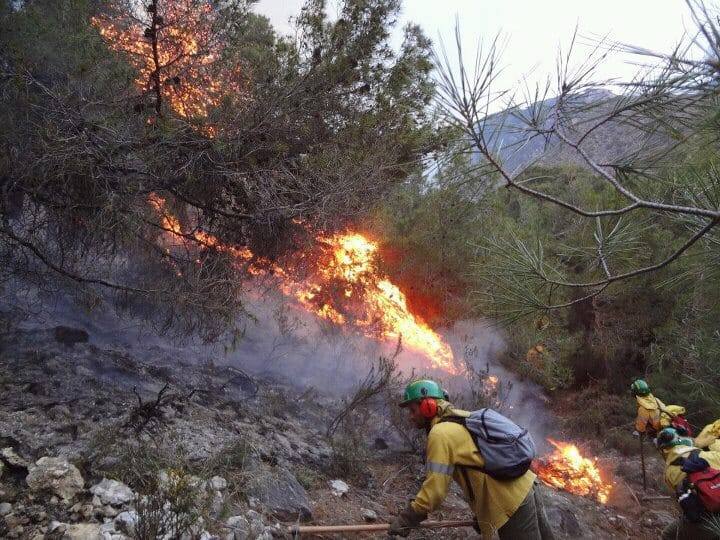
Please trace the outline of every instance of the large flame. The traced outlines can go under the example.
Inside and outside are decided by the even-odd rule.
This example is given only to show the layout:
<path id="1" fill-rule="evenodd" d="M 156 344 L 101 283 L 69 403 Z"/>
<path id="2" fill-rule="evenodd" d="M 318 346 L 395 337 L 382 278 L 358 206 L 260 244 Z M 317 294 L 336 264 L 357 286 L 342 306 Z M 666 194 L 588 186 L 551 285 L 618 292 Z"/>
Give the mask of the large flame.
<path id="1" fill-rule="evenodd" d="M 452 351 L 448 344 L 421 319 L 410 311 L 404 293 L 377 269 L 378 243 L 357 232 L 346 232 L 331 234 L 318 233 L 315 237 L 315 245 L 305 252 L 292 255 L 280 264 L 255 256 L 249 248 L 231 246 L 220 242 L 217 237 L 198 229 L 184 231 L 178 219 L 168 211 L 165 199 L 152 193 L 148 202 L 159 215 L 168 252 L 173 245 L 181 245 L 190 240 L 232 255 L 247 272 L 254 275 L 271 275 L 278 280 L 282 293 L 295 299 L 306 309 L 321 318 L 340 326 L 355 328 L 368 337 L 384 340 L 401 340 L 404 347 L 428 357 L 434 367 L 450 373 L 456 372 Z"/>
<path id="2" fill-rule="evenodd" d="M 537 460 L 533 463 L 533 469 L 540 479 L 548 485 L 577 495 L 593 497 L 603 504 L 607 503 L 612 485 L 603 481 L 596 459 L 592 459 L 582 456 L 577 446 L 571 443 L 560 442 L 549 438 L 547 439 L 555 448 L 554 452 Z"/>

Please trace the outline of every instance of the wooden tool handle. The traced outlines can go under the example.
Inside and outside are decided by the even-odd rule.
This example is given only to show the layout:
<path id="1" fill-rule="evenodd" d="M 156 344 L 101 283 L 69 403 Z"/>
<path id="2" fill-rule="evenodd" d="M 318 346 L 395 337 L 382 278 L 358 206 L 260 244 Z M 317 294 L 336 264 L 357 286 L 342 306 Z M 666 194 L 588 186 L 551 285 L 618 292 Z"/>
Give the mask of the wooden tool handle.
<path id="1" fill-rule="evenodd" d="M 378 524 L 344 525 L 297 526 L 295 525 L 289 527 L 289 532 L 293 534 L 326 533 L 351 532 L 363 532 L 380 531 L 389 530 L 390 523 L 379 523 Z M 464 527 L 473 527 L 475 520 L 449 520 L 447 521 L 431 521 L 421 523 L 417 528 L 426 528 L 430 529 L 439 528 Z"/>

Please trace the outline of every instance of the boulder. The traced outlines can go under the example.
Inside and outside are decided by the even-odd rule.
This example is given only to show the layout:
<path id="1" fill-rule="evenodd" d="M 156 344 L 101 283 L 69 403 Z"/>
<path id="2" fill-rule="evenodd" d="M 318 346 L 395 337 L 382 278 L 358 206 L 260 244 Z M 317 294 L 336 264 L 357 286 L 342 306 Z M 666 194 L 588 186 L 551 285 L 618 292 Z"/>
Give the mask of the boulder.
<path id="1" fill-rule="evenodd" d="M 303 522 L 311 519 L 312 515 L 306 491 L 290 471 L 282 467 L 277 467 L 273 470 L 267 470 L 259 471 L 249 482 L 245 491 L 248 496 L 256 498 L 273 514 L 282 520 L 293 521 L 299 518 Z"/>
<path id="2" fill-rule="evenodd" d="M 379 517 L 377 513 L 370 509 L 361 508 L 361 515 L 364 520 L 368 522 L 373 522 L 377 521 Z"/>
<path id="3" fill-rule="evenodd" d="M 91 493 L 99 498 L 103 505 L 109 505 L 118 506 L 129 503 L 135 498 L 135 494 L 128 486 L 121 482 L 104 478 L 100 483 L 90 488 Z"/>
<path id="4" fill-rule="evenodd" d="M 80 471 L 63 457 L 41 457 L 30 470 L 26 478 L 26 482 L 32 491 L 50 491 L 61 497 L 64 501 L 69 501 L 73 499 L 77 493 L 83 489 L 84 481 Z"/>
<path id="5" fill-rule="evenodd" d="M 12 512 L 12 505 L 6 502 L 2 502 L 4 503 L 0 503 L 0 516 L 4 516 Z"/>

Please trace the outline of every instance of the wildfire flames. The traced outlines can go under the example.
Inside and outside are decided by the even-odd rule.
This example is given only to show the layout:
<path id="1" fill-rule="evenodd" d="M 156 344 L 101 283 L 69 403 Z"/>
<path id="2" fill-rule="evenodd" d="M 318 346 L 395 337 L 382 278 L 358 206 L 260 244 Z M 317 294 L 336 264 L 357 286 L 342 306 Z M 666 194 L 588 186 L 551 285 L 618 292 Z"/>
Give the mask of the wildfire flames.
<path id="1" fill-rule="evenodd" d="M 583 457 L 576 445 L 557 441 L 549 438 L 547 439 L 556 449 L 549 455 L 534 461 L 533 469 L 540 479 L 549 486 L 578 495 L 592 497 L 604 504 L 607 503 L 612 485 L 603 481 L 596 460 Z"/>
<path id="2" fill-rule="evenodd" d="M 227 66 L 217 70 L 216 65 L 223 54 L 222 41 L 218 39 L 214 27 L 218 11 L 208 2 L 201 0 L 165 0 L 138 7 L 129 13 L 124 4 L 109 14 L 91 18 L 91 23 L 96 28 L 112 50 L 126 54 L 129 62 L 137 71 L 135 82 L 137 88 L 144 92 L 151 92 L 157 84 L 162 99 L 179 116 L 188 120 L 199 120 L 207 117 L 211 108 L 217 106 L 227 96 L 242 96 L 244 89 L 243 78 L 237 67 Z M 215 134 L 215 127 L 205 125 L 201 130 L 210 136 Z"/>
<path id="3" fill-rule="evenodd" d="M 378 244 L 358 232 L 348 232 L 316 235 L 314 248 L 296 254 L 279 264 L 258 257 L 248 248 L 230 246 L 222 243 L 214 236 L 200 230 L 184 232 L 179 220 L 167 211 L 165 199 L 153 193 L 149 199 L 150 206 L 159 214 L 165 234 L 168 252 L 173 245 L 179 245 L 194 239 L 198 244 L 231 254 L 248 273 L 255 275 L 271 275 L 279 281 L 279 286 L 284 294 L 295 299 L 306 309 L 320 318 L 343 327 L 351 327 L 374 339 L 393 340 L 401 339 L 404 347 L 429 358 L 434 367 L 450 373 L 456 373 L 452 351 L 448 344 L 422 320 L 410 311 L 404 293 L 393 283 L 379 272 L 377 265 Z"/>

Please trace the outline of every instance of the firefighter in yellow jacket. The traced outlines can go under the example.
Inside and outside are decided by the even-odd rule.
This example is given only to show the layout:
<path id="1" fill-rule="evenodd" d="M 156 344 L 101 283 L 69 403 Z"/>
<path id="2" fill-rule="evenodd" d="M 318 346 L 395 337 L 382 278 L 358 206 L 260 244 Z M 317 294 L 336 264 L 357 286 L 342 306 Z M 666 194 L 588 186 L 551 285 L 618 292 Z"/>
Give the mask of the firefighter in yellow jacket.
<path id="1" fill-rule="evenodd" d="M 539 504 L 534 487 L 535 474 L 529 470 L 514 480 L 497 480 L 481 471 L 484 461 L 468 430 L 463 425 L 453 422 L 440 422 L 445 416 L 468 417 L 470 413 L 454 408 L 444 398 L 443 391 L 436 382 L 428 380 L 418 380 L 407 385 L 401 406 L 406 407 L 415 426 L 427 430 L 426 478 L 421 488 L 406 510 L 402 512 L 392 521 L 389 531 L 390 535 L 408 536 L 411 528 L 420 524 L 428 514 L 438 508 L 447 495 L 451 480 L 455 480 L 460 486 L 476 518 L 476 529 L 486 538 L 490 538 L 496 530 L 502 540 L 512 539 L 541 540 L 540 529 L 543 525 L 539 513 Z"/>
<path id="2" fill-rule="evenodd" d="M 649 436 L 653 436 L 662 429 L 670 426 L 674 416 L 685 415 L 685 409 L 677 405 L 666 405 L 652 394 L 646 381 L 639 379 L 632 383 L 631 388 L 632 393 L 635 395 L 638 406 L 637 414 L 635 422 L 635 428 L 638 433 L 645 434 Z"/>
<path id="3" fill-rule="evenodd" d="M 676 493 L 686 476 L 677 458 L 686 458 L 695 451 L 699 450 L 694 444 L 692 438 L 683 436 L 671 427 L 662 430 L 658 435 L 656 444 L 662 455 L 665 462 L 664 480 L 673 493 Z M 717 532 L 707 526 L 708 520 L 720 522 L 720 515 L 707 513 L 701 521 L 697 522 L 690 521 L 683 515 L 673 523 L 666 527 L 662 534 L 662 540 L 717 540 L 720 536 Z M 697 455 L 708 463 L 710 467 L 720 469 L 720 452 L 714 451 L 699 451 Z"/>

